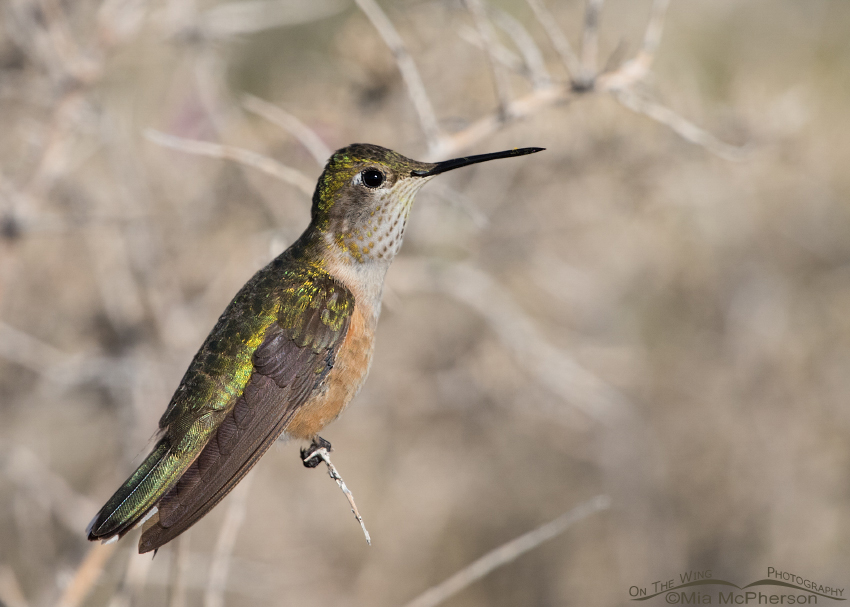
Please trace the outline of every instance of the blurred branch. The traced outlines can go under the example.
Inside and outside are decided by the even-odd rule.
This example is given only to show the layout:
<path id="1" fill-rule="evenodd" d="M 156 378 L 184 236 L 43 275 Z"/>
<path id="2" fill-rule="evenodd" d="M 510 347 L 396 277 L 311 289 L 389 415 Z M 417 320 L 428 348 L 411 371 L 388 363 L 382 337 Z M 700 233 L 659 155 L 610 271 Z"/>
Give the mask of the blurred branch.
<path id="1" fill-rule="evenodd" d="M 474 201 L 464 194 L 448 185 L 443 181 L 438 180 L 430 183 L 427 191 L 443 199 L 452 205 L 460 209 L 468 215 L 472 220 L 476 228 L 480 229 L 486 227 L 490 221 L 489 217 L 476 205 Z"/>
<path id="2" fill-rule="evenodd" d="M 45 194 L 57 178 L 65 175 L 88 159 L 100 147 L 100 142 L 83 136 L 96 133 L 97 110 L 87 97 L 93 86 L 102 79 L 107 64 L 108 52 L 119 42 L 126 42 L 138 31 L 145 16 L 147 0 L 106 0 L 100 5 L 97 16 L 99 34 L 87 48 L 83 48 L 73 37 L 69 28 L 71 21 L 65 11 L 71 6 L 58 0 L 12 0 L 3 6 L 6 12 L 9 35 L 36 65 L 40 65 L 48 74 L 54 90 L 50 105 L 52 109 L 40 147 L 38 162 L 26 185 L 20 188 L 19 199 L 28 202 Z"/>
<path id="3" fill-rule="evenodd" d="M 145 137 L 150 141 L 161 146 L 191 154 L 233 161 L 243 165 L 250 166 L 296 187 L 309 197 L 313 195 L 314 181 L 299 171 L 255 152 L 237 147 L 202 141 L 188 139 L 166 134 L 153 129 L 145 129 Z"/>
<path id="4" fill-rule="evenodd" d="M 252 95 L 245 95 L 241 103 L 245 109 L 260 116 L 292 134 L 310 153 L 320 166 L 324 166 L 333 152 L 322 140 L 315 131 L 307 126 L 295 116 L 277 106 Z"/>
<path id="5" fill-rule="evenodd" d="M 115 551 L 117 544 L 113 543 L 104 545 L 95 543 L 91 545 L 85 557 L 77 569 L 71 582 L 66 588 L 58 603 L 58 607 L 78 607 L 84 601 L 103 572 L 103 570 Z"/>
<path id="6" fill-rule="evenodd" d="M 441 264 L 419 260 L 399 259 L 394 263 L 400 267 L 390 275 L 390 286 L 399 292 L 434 291 L 444 293 L 468 305 L 484 318 L 501 341 L 511 352 L 517 363 L 539 383 L 595 421 L 607 426 L 613 425 L 617 420 L 625 418 L 632 409 L 631 403 L 617 390 L 580 365 L 564 351 L 548 343 L 541 335 L 534 322 L 513 299 L 510 294 L 484 271 L 463 263 Z"/>
<path id="7" fill-rule="evenodd" d="M 46 370 L 66 365 L 70 362 L 70 357 L 54 347 L 29 334 L 14 328 L 0 321 L 0 356 L 37 373 L 45 373 Z"/>
<path id="8" fill-rule="evenodd" d="M 328 450 L 325 446 L 305 454 L 304 461 L 317 457 L 321 458 L 327 466 L 329 476 L 335 481 L 344 494 L 350 505 L 353 514 L 360 525 L 368 545 L 371 545 L 371 539 L 354 500 L 353 495 L 338 472 L 335 467 L 331 462 Z"/>
<path id="9" fill-rule="evenodd" d="M 668 8 L 670 0 L 654 0 L 641 49 L 635 58 L 624 63 L 616 70 L 598 76 L 597 85 L 604 90 L 613 91 L 633 86 L 647 77 L 654 61 L 660 43 L 665 15 Z"/>
<path id="10" fill-rule="evenodd" d="M 204 597 L 204 607 L 224 607 L 224 592 L 227 586 L 227 580 L 233 549 L 235 545 L 239 530 L 243 524 L 247 508 L 247 500 L 254 475 L 248 473 L 230 494 L 224 521 L 221 526 L 213 554 L 212 562 L 210 566 L 207 586 Z"/>
<path id="11" fill-rule="evenodd" d="M 326 18 L 339 13 L 349 5 L 342 0 L 243 0 L 243 1 L 220 4 L 204 12 L 199 18 L 199 26 L 205 36 L 215 38 L 228 38 L 240 35 L 250 34 L 274 28 L 304 24 Z"/>
<path id="12" fill-rule="evenodd" d="M 429 152 L 427 156 L 427 161 L 435 161 L 456 155 L 497 132 L 506 124 L 500 112 L 494 112 L 477 120 L 463 130 L 444 137 L 438 146 Z M 563 87 L 553 86 L 536 90 L 522 97 L 513 100 L 509 105 L 506 114 L 508 120 L 518 120 L 528 117 L 556 104 L 568 100 L 571 95 L 569 90 Z"/>
<path id="13" fill-rule="evenodd" d="M 1 452 L 7 455 L 3 474 L 17 485 L 34 495 L 39 502 L 47 504 L 61 523 L 72 533 L 79 534 L 85 527 L 93 512 L 97 512 L 97 504 L 86 497 L 73 490 L 64 478 L 50 469 L 34 452 L 22 447 L 10 447 L 0 444 Z"/>
<path id="14" fill-rule="evenodd" d="M 525 76 L 530 76 L 529 69 L 521 57 L 503 45 L 496 43 L 492 50 L 493 52 L 493 58 L 512 71 Z M 466 26 L 461 26 L 458 30 L 459 37 L 468 43 L 486 52 L 485 44 L 477 30 Z"/>
<path id="15" fill-rule="evenodd" d="M 521 119 L 583 94 L 610 92 L 625 107 L 649 117 L 672 130 L 680 136 L 727 160 L 739 160 L 746 155 L 747 149 L 724 143 L 659 103 L 638 96 L 633 90 L 647 78 L 660 42 L 665 14 L 670 0 L 654 0 L 641 49 L 635 58 L 622 64 L 618 69 L 600 74 L 597 69 L 598 49 L 598 22 L 603 0 L 588 0 L 584 26 L 581 63 L 577 60 L 566 38 L 540 0 L 527 0 L 530 6 L 564 61 L 571 78 L 569 83 L 540 87 L 508 104 L 506 108 L 480 118 L 461 131 L 443 137 L 437 146 L 429 149 L 428 160 L 437 160 L 455 155 L 471 147 L 479 141 L 499 131 L 508 121 Z M 493 50 L 490 57 L 505 62 L 504 53 Z"/>
<path id="16" fill-rule="evenodd" d="M 88 355 L 82 353 L 66 354 L 46 343 L 28 334 L 13 328 L 0 321 L 0 356 L 39 374 L 42 380 L 65 389 L 93 381 L 108 387 L 127 382 L 127 361 L 118 358 Z"/>
<path id="17" fill-rule="evenodd" d="M 171 567 L 172 575 L 170 582 L 171 587 L 169 595 L 169 602 L 168 607 L 187 607 L 186 589 L 189 570 L 189 562 L 190 530 L 186 530 L 174 540 L 174 548 L 171 550 L 175 561 Z"/>
<path id="18" fill-rule="evenodd" d="M 354 0 L 371 22 L 392 52 L 395 58 L 409 94 L 416 110 L 430 150 L 438 149 L 442 136 L 435 113 L 420 75 L 400 36 L 391 22 L 375 0 Z"/>
<path id="19" fill-rule="evenodd" d="M 0 321 L 0 356 L 10 361 L 39 374 L 43 379 L 65 386 L 78 385 L 93 379 L 107 383 L 124 374 L 121 363 L 113 359 L 94 356 L 85 356 L 81 354 L 69 355 L 29 334 L 14 328 Z"/>
<path id="20" fill-rule="evenodd" d="M 146 315 L 141 289 L 131 266 L 130 255 L 128 251 L 128 242 L 118 225 L 108 225 L 101 226 L 92 226 L 84 232 L 84 242 L 89 252 L 90 264 L 100 293 L 104 312 L 110 323 L 118 332 L 140 326 Z"/>
<path id="21" fill-rule="evenodd" d="M 42 19 L 42 24 L 53 51 L 60 62 L 66 77 L 70 77 L 80 82 L 87 82 L 98 72 L 98 66 L 94 65 L 92 61 L 84 58 L 79 47 L 74 40 L 67 28 L 67 21 L 62 4 L 57 0 L 37 0 Z"/>
<path id="22" fill-rule="evenodd" d="M 429 589 L 408 603 L 403 607 L 435 607 L 499 567 L 511 562 L 523 554 L 556 537 L 573 525 L 594 513 L 609 508 L 611 500 L 607 495 L 598 495 L 547 523 L 489 552 L 441 583 Z"/>
<path id="23" fill-rule="evenodd" d="M 622 89 L 614 91 L 615 98 L 626 107 L 638 113 L 643 114 L 668 127 L 686 140 L 701 146 L 722 158 L 732 161 L 739 161 L 749 156 L 750 150 L 748 146 L 735 146 L 724 143 L 712 135 L 663 105 L 640 96 L 631 89 Z"/>
<path id="24" fill-rule="evenodd" d="M 139 31 L 147 16 L 148 0 L 104 0 L 97 12 L 98 32 L 102 47 L 112 47 L 118 44 L 127 42 Z"/>
<path id="25" fill-rule="evenodd" d="M 567 71 L 568 79 L 573 80 L 571 79 L 579 77 L 581 70 L 581 66 L 578 58 L 565 35 L 557 24 L 552 15 L 545 6 L 542 0 L 526 0 L 538 21 L 544 29 L 552 44 L 556 51 L 559 55 Z"/>
<path id="26" fill-rule="evenodd" d="M 645 71 L 649 71 L 653 62 L 659 46 L 663 29 L 664 20 L 669 4 L 670 0 L 654 0 L 651 10 L 650 20 L 646 29 L 642 47 L 634 62 L 642 66 Z"/>
<path id="27" fill-rule="evenodd" d="M 486 54 L 495 88 L 498 101 L 498 110 L 502 118 L 507 118 L 507 114 L 511 97 L 510 84 L 506 74 L 495 57 L 497 48 L 496 35 L 485 11 L 483 0 L 465 0 L 468 9 L 471 14 Z"/>
<path id="28" fill-rule="evenodd" d="M 1 4 L 4 14 L 7 34 L 29 58 L 33 63 L 42 65 L 52 82 L 57 82 L 61 80 L 63 71 L 63 63 L 57 55 L 46 30 L 43 26 L 39 8 L 35 6 L 28 0 L 10 0 Z"/>
<path id="29" fill-rule="evenodd" d="M 129 607 L 135 603 L 146 585 L 150 569 L 153 563 L 153 559 L 150 555 L 137 553 L 134 546 L 131 546 L 129 555 L 120 588 L 112 597 L 109 603 L 109 607 Z"/>
<path id="30" fill-rule="evenodd" d="M 582 88 L 590 87 L 598 72 L 598 31 L 600 15 L 604 0 L 586 0 L 586 5 L 580 61 L 581 69 L 578 79 L 575 83 L 577 87 Z"/>
<path id="31" fill-rule="evenodd" d="M 542 52 L 532 37 L 521 23 L 510 14 L 502 10 L 493 7 L 492 11 L 495 24 L 510 36 L 516 47 L 521 53 L 532 82 L 533 89 L 544 88 L 551 85 L 551 78 L 546 67 Z"/>
<path id="32" fill-rule="evenodd" d="M 0 564 L 0 603 L 8 607 L 28 607 L 29 605 L 13 569 L 8 564 Z"/>

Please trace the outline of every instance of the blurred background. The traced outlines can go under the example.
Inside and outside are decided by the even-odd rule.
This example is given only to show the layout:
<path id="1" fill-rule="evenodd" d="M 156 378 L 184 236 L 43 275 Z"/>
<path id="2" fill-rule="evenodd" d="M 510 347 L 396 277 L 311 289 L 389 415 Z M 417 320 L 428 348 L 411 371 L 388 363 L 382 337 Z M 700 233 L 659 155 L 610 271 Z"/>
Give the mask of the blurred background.
<path id="1" fill-rule="evenodd" d="M 11 607 L 51 605 L 403 605 L 481 556 L 600 494 L 612 503 L 445 601 L 450 606 L 612 605 L 627 602 L 629 589 L 698 569 L 741 585 L 763 578 L 769 565 L 836 587 L 850 587 L 850 3 L 840 0 L 674 0 L 650 73 L 640 53 L 653 5 L 650 0 L 609 0 L 600 13 L 597 62 L 580 0 L 540 2 L 421 0 L 360 1 L 6 0 L 0 12 L 0 601 Z M 194 352 L 240 285 L 299 236 L 309 220 L 310 188 L 321 171 L 321 154 L 353 142 L 377 143 L 423 161 L 525 146 L 546 147 L 544 154 L 466 168 L 434 181 L 419 194 L 401 254 L 389 272 L 371 376 L 345 415 L 324 432 L 374 540 L 368 548 L 342 495 L 323 469 L 304 470 L 294 444 L 274 446 L 235 494 L 153 560 L 136 554 L 137 531 L 109 550 L 85 541 L 85 524 L 147 453 L 157 422 Z M 435 120 L 385 43 L 395 30 L 419 71 Z M 552 26 L 564 33 L 590 71 L 576 71 Z"/>

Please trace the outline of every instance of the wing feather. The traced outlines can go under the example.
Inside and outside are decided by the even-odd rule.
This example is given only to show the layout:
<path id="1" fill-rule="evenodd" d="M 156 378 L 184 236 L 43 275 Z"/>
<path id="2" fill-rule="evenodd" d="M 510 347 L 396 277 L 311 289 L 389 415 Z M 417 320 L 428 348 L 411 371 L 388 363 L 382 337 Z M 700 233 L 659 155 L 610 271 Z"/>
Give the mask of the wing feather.
<path id="1" fill-rule="evenodd" d="M 158 519 L 152 519 L 146 527 L 139 544 L 140 553 L 154 550 L 174 538 L 196 522 L 229 493 L 283 432 L 289 419 L 320 387 L 333 366 L 335 356 L 344 339 L 354 307 L 354 299 L 349 290 L 328 276 L 313 278 L 309 286 L 294 290 L 292 299 L 283 304 L 277 321 L 270 326 L 253 356 L 253 372 L 244 390 L 200 454 L 158 503 Z M 293 304 L 302 310 L 298 315 L 285 303 Z"/>

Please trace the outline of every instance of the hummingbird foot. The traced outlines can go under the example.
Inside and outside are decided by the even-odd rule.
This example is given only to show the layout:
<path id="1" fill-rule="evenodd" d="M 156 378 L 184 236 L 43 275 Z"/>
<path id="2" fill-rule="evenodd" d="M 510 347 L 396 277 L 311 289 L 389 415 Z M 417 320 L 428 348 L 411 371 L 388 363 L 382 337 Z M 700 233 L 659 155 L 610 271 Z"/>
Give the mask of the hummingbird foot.
<path id="1" fill-rule="evenodd" d="M 328 454 L 333 450 L 330 442 L 317 435 L 313 440 L 308 448 L 299 450 L 304 466 L 308 468 L 315 468 L 324 460 L 318 452 L 324 449 Z"/>

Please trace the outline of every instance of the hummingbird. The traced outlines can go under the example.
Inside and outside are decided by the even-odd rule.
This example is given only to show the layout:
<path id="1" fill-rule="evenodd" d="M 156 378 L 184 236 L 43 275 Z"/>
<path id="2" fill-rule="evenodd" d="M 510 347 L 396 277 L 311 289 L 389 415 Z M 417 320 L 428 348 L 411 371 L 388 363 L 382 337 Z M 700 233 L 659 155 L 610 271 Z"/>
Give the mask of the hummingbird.
<path id="1" fill-rule="evenodd" d="M 416 161 L 374 144 L 352 144 L 333 153 L 318 181 L 312 200 L 311 223 L 297 241 L 252 277 L 235 295 L 194 357 L 159 422 L 158 438 L 152 451 L 95 516 L 87 528 L 88 540 L 116 541 L 141 523 L 140 554 L 155 550 L 184 532 L 218 504 L 281 436 L 311 442 L 301 453 L 304 464 L 311 468 L 321 461 L 310 454 L 331 444 L 317 434 L 339 416 L 363 385 L 371 364 L 385 274 L 400 248 L 414 196 L 435 175 L 476 163 L 540 152 L 544 148 L 523 148 L 429 163 Z"/>

